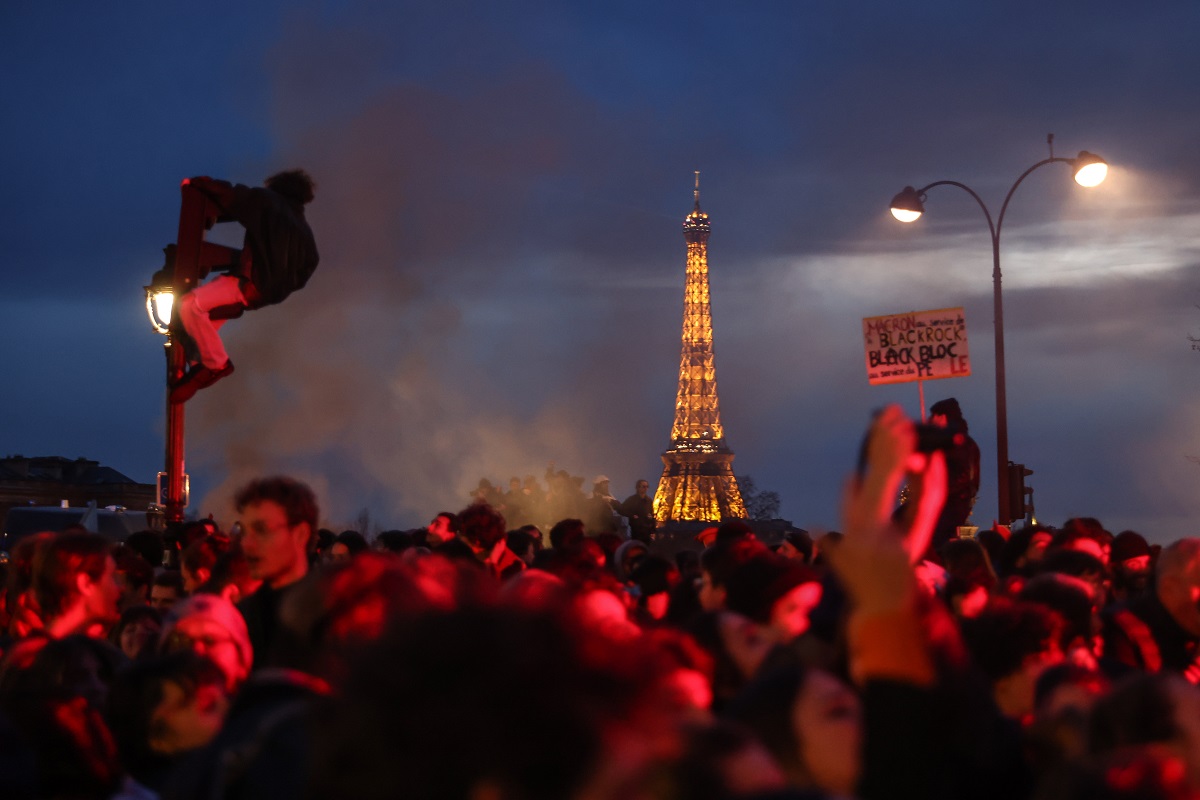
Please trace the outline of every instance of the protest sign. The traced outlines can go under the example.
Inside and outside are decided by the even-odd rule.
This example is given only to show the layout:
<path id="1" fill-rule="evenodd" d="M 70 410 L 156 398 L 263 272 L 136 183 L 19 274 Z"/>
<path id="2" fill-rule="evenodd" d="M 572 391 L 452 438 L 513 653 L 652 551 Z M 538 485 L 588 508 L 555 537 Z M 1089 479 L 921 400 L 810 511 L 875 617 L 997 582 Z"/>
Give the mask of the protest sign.
<path id="1" fill-rule="evenodd" d="M 862 319 L 868 380 L 871 385 L 875 385 L 967 376 L 971 375 L 964 311 L 959 307 L 866 318 Z"/>

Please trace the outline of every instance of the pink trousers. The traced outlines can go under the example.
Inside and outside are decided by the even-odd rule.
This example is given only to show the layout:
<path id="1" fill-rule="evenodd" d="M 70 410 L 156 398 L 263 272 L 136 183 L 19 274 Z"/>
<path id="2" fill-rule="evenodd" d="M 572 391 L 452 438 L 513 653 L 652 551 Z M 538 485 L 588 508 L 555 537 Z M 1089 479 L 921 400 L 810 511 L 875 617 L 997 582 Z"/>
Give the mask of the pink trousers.
<path id="1" fill-rule="evenodd" d="M 246 303 L 237 277 L 223 275 L 185 294 L 179 304 L 179 315 L 185 329 L 195 342 L 204 366 L 214 370 L 223 367 L 229 359 L 218 332 L 225 319 L 212 320 L 209 316 L 211 309 L 221 306 Z"/>

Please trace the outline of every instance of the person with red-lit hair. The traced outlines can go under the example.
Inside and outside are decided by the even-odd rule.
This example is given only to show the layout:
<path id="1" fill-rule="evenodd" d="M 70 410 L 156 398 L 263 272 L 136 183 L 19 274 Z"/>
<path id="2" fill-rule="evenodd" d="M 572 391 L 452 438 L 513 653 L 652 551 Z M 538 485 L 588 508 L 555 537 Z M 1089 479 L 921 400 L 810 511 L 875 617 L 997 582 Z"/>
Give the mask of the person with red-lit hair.
<path id="1" fill-rule="evenodd" d="M 149 604 L 152 584 L 155 578 L 154 567 L 135 551 L 126 545 L 120 545 L 112 551 L 117 570 L 116 577 L 121 590 L 120 607 L 122 611 L 132 607 Z"/>
<path id="2" fill-rule="evenodd" d="M 425 529 L 425 541 L 430 548 L 435 548 L 455 538 L 459 530 L 458 518 L 454 513 L 444 511 L 437 514 Z"/>
<path id="3" fill-rule="evenodd" d="M 474 503 L 456 514 L 459 531 L 456 539 L 443 545 L 438 551 L 452 558 L 459 554 L 465 558 L 468 552 L 477 561 L 483 565 L 497 578 L 508 577 L 521 571 L 526 567 L 519 557 L 507 548 L 506 537 L 507 532 L 505 519 L 495 508 L 485 503 Z"/>
<path id="4" fill-rule="evenodd" d="M 1117 683 L 1111 691 L 1096 701 L 1089 722 L 1088 746 L 1093 754 L 1102 755 L 1122 752 L 1135 748 L 1149 748 L 1178 761 L 1180 775 L 1191 788 L 1193 798 L 1200 794 L 1200 688 L 1177 675 L 1161 674 L 1133 675 Z"/>
<path id="5" fill-rule="evenodd" d="M 821 599 L 822 587 L 817 573 L 803 564 L 777 555 L 764 549 L 731 571 L 726 580 L 726 608 L 741 614 L 761 625 L 765 636 L 776 643 L 788 643 L 808 630 L 810 623 L 809 615 Z"/>
<path id="6" fill-rule="evenodd" d="M 1200 538 L 1183 538 L 1165 547 L 1159 556 L 1151 590 L 1125 605 L 1114 606 L 1105 612 L 1105 657 L 1147 672 L 1168 671 L 1187 674 L 1193 682 L 1200 681 L 1200 579 Z"/>
<path id="7" fill-rule="evenodd" d="M 72 634 L 57 638 L 28 639 L 22 644 L 37 645 L 9 654 L 0 673 L 0 764 L 0 796 L 6 798 L 111 798 L 120 786 L 122 769 L 103 715 L 112 681 L 127 661 L 120 651 L 108 642 L 85 634 Z"/>
<path id="8" fill-rule="evenodd" d="M 188 544 L 183 550 L 180 559 L 180 572 L 185 593 L 193 594 L 212 577 L 213 570 L 220 558 L 230 549 L 230 539 L 222 534 L 208 534 Z"/>
<path id="9" fill-rule="evenodd" d="M 230 693 L 234 692 L 248 676 L 254 659 L 254 654 L 244 618 L 232 603 L 219 595 L 197 594 L 178 603 L 166 614 L 160 636 L 159 651 L 165 653 L 192 651 L 207 657 L 221 670 Z"/>
<path id="10" fill-rule="evenodd" d="M 705 611 L 716 611 L 727 607 L 727 580 L 739 567 L 753 558 L 767 552 L 765 546 L 751 535 L 737 538 L 721 540 L 701 553 L 700 560 L 701 577 L 699 578 L 697 588 L 700 605 Z"/>
<path id="11" fill-rule="evenodd" d="M 254 654 L 254 670 L 270 663 L 280 626 L 280 607 L 286 596 L 309 574 L 311 554 L 315 548 L 319 512 L 315 495 L 306 484 L 288 477 L 276 476 L 253 481 L 240 489 L 235 498 L 243 530 L 241 545 L 251 578 L 262 582 L 257 590 L 240 601 L 238 608 L 245 618 Z"/>
<path id="12" fill-rule="evenodd" d="M 820 792 L 827 796 L 848 797 L 853 794 L 862 772 L 863 729 L 861 701 L 851 687 L 831 673 L 787 664 L 757 677 L 731 704 L 726 716 L 754 731 L 782 768 L 789 784 L 797 789 Z"/>
<path id="13" fill-rule="evenodd" d="M 1144 595 L 1148 590 L 1153 565 L 1152 550 L 1145 538 L 1134 530 L 1125 530 L 1114 536 L 1110 550 L 1110 566 L 1112 573 L 1112 595 L 1115 601 L 1130 602 Z"/>
<path id="14" fill-rule="evenodd" d="M 1048 606 L 1040 603 L 996 599 L 980 613 L 962 621 L 964 638 L 975 663 L 990 682 L 996 705 L 1002 714 L 1017 721 L 1027 722 L 1034 710 L 1036 680 L 1044 670 L 1065 660 L 1061 645 L 1064 623 L 1060 615 Z"/>
<path id="15" fill-rule="evenodd" d="M 45 624 L 45 630 L 51 637 L 56 638 L 78 633 L 100 638 L 107 637 L 109 628 L 119 620 L 121 591 L 116 579 L 116 564 L 109 552 L 109 542 L 98 535 L 85 533 L 65 533 L 49 541 L 34 569 L 33 585 Z"/>
<path id="16" fill-rule="evenodd" d="M 118 798 L 147 798 L 160 796 L 166 781 L 185 756 L 210 742 L 220 730 L 228 712 L 230 701 L 223 672 L 210 660 L 188 650 L 140 661 L 117 675 L 110 693 L 108 719 L 126 776 L 125 788 Z"/>
<path id="17" fill-rule="evenodd" d="M 20 639 L 35 631 L 41 630 L 44 626 L 42 614 L 33 585 L 35 564 L 41 562 L 41 554 L 55 537 L 53 533 L 38 533 L 19 540 L 11 552 L 6 590 L 6 605 L 8 616 L 7 633 L 14 639 Z"/>

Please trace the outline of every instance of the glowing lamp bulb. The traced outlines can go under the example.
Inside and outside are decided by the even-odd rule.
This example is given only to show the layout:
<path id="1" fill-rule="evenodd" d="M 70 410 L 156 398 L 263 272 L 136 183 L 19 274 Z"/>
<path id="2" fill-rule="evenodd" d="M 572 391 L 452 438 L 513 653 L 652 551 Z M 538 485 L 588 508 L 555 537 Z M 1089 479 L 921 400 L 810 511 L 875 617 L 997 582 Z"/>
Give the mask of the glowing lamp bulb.
<path id="1" fill-rule="evenodd" d="M 170 289 L 151 286 L 146 288 L 146 302 L 147 312 L 152 325 L 157 332 L 164 334 L 168 333 L 172 317 L 174 295 Z"/>
<path id="2" fill-rule="evenodd" d="M 908 223 L 914 222 L 922 216 L 924 209 L 922 196 L 912 186 L 907 186 L 893 198 L 890 204 L 890 211 L 894 218 L 901 222 Z"/>
<path id="3" fill-rule="evenodd" d="M 922 212 L 909 209 L 893 208 L 889 209 L 894 218 L 901 222 L 909 223 L 917 220 L 922 216 Z"/>
<path id="4" fill-rule="evenodd" d="M 153 298 L 156 310 L 156 316 L 163 322 L 169 326 L 172 318 L 173 304 L 174 294 L 170 291 L 161 291 L 155 293 Z"/>
<path id="5" fill-rule="evenodd" d="M 1096 187 L 1105 180 L 1108 170 L 1108 165 L 1102 158 L 1083 150 L 1075 160 L 1076 169 L 1074 177 L 1078 184 L 1085 187 Z"/>

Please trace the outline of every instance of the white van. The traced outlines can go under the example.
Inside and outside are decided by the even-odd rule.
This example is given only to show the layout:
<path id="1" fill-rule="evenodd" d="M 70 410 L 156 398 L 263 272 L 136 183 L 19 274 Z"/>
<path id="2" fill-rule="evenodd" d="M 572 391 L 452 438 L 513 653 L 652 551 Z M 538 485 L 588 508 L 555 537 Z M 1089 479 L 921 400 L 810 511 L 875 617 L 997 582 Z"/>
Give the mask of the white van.
<path id="1" fill-rule="evenodd" d="M 164 519 L 161 511 L 153 507 L 148 511 L 136 511 L 117 506 L 98 508 L 93 500 L 86 506 L 15 506 L 9 510 L 4 523 L 3 535 L 0 539 L 0 551 L 10 552 L 15 543 L 26 536 L 41 532 L 60 532 L 71 526 L 80 525 L 89 532 L 97 533 L 115 542 L 123 541 L 132 533 L 148 529 L 162 531 Z"/>

